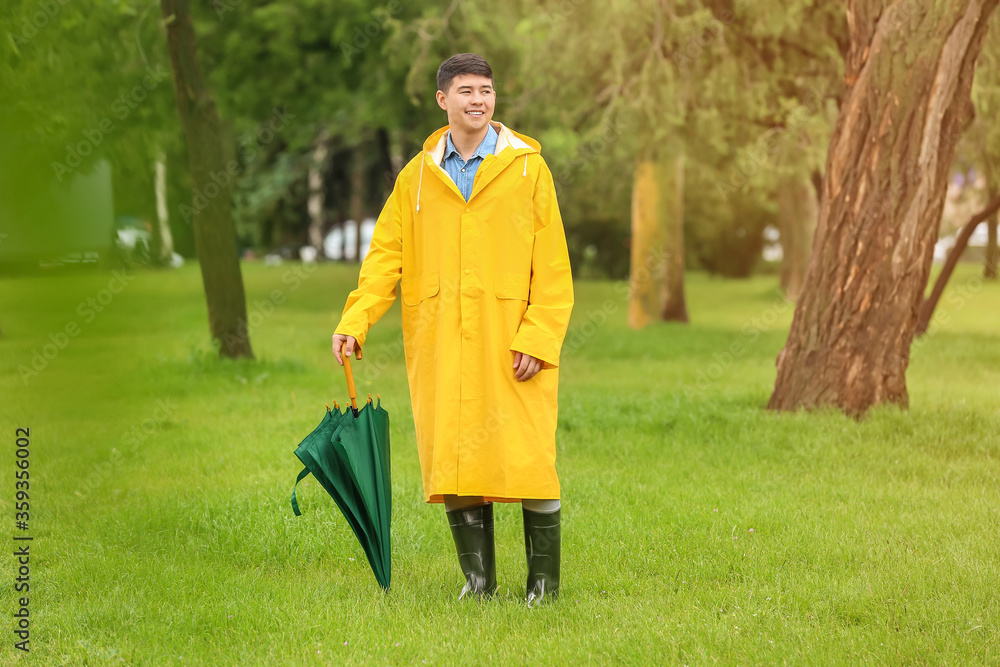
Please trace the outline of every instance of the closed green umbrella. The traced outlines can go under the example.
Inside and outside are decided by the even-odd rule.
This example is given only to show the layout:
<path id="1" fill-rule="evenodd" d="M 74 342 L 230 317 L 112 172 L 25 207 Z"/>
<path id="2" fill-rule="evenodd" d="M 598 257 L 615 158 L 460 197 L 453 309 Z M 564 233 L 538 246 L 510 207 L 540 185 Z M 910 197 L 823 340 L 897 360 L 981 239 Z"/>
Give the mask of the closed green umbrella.
<path id="1" fill-rule="evenodd" d="M 318 426 L 296 447 L 295 454 L 305 466 L 296 479 L 296 484 L 311 473 L 335 501 L 363 547 L 376 579 L 383 588 L 389 589 L 391 574 L 390 524 L 391 520 L 391 480 L 390 467 L 389 416 L 379 403 L 373 405 L 371 397 L 359 411 L 356 405 L 356 393 L 348 355 L 344 354 L 344 366 L 352 405 L 344 412 L 329 409 Z M 294 486 L 291 501 L 294 514 L 301 515 Z"/>

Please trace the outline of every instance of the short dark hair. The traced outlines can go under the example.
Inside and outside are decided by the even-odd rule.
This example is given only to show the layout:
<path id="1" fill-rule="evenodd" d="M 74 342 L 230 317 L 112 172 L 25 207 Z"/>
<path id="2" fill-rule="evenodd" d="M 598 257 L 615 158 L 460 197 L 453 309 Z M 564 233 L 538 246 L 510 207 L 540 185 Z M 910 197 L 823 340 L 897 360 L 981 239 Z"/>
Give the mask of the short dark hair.
<path id="1" fill-rule="evenodd" d="M 480 75 L 489 79 L 494 86 L 492 69 L 486 60 L 477 54 L 471 53 L 460 53 L 452 56 L 442 62 L 437 72 L 437 82 L 438 90 L 447 93 L 455 77 L 466 74 Z"/>

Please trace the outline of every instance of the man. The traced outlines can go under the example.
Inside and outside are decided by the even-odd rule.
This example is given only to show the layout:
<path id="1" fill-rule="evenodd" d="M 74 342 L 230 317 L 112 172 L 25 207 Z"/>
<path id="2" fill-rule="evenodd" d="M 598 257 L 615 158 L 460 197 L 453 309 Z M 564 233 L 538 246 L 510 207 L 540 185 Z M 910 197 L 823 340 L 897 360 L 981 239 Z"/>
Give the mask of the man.
<path id="1" fill-rule="evenodd" d="M 560 487 L 554 465 L 559 355 L 573 305 L 573 288 L 566 242 L 551 173 L 536 141 L 492 120 L 496 97 L 491 67 L 477 54 L 458 54 L 442 62 L 437 74 L 437 101 L 450 123 L 427 138 L 420 153 L 403 168 L 378 219 L 368 255 L 361 266 L 358 289 L 351 292 L 333 338 L 333 351 L 342 366 L 341 349 L 350 355 L 363 344 L 368 330 L 395 301 L 397 281 L 401 281 L 404 349 L 426 502 L 444 502 L 466 583 L 461 594 L 490 595 L 496 590 L 492 502 L 521 502 L 528 564 L 527 599 L 530 606 L 558 597 L 560 555 Z"/>

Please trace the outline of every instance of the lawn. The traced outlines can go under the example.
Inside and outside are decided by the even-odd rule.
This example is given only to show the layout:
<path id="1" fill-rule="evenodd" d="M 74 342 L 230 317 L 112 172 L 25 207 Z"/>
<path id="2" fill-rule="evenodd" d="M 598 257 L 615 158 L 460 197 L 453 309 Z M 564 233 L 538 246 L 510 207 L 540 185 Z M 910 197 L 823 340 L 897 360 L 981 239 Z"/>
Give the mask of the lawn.
<path id="1" fill-rule="evenodd" d="M 171 272 L 92 273 L 0 279 L 0 378 L 5 464 L 0 504 L 13 536 L 30 533 L 30 663 L 44 665 L 601 664 L 998 664 L 1000 650 L 1000 284 L 982 284 L 973 266 L 961 266 L 944 298 L 933 331 L 914 348 L 908 378 L 911 408 L 876 408 L 860 423 L 836 413 L 776 414 L 764 410 L 792 313 L 770 275 L 739 282 L 689 274 L 687 295 L 692 324 L 627 329 L 623 284 L 577 282 L 577 303 L 561 361 L 558 452 L 563 494 L 562 598 L 547 608 L 527 609 L 523 603 L 525 567 L 519 507 L 497 506 L 498 597 L 486 603 L 455 601 L 463 581 L 442 507 L 423 504 L 402 351 L 398 302 L 374 329 L 356 371 L 359 393 L 378 393 L 391 416 L 393 492 L 393 588 L 387 595 L 377 587 L 353 534 L 315 482 L 300 483 L 301 518 L 293 516 L 288 499 L 300 466 L 291 451 L 322 417 L 325 403 L 346 398 L 342 371 L 330 355 L 329 340 L 358 267 L 244 264 L 256 362 L 219 361 L 209 345 L 205 304 L 196 265 Z M 15 427 L 30 427 L 30 529 L 14 529 Z M 1 593 L 6 620 L 0 663 L 14 664 L 15 561 L 7 556 Z"/>

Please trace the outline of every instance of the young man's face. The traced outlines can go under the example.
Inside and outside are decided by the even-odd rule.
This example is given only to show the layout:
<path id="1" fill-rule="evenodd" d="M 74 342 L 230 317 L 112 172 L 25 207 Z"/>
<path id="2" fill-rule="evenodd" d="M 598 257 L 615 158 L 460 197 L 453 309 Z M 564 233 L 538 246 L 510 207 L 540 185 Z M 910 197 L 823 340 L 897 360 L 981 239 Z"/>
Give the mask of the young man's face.
<path id="1" fill-rule="evenodd" d="M 495 106 L 495 92 L 490 79 L 479 75 L 471 74 L 465 74 L 454 77 L 447 94 L 439 90 L 436 95 L 439 106 L 447 112 L 449 124 L 453 131 L 475 134 L 484 129 L 492 118 Z"/>

